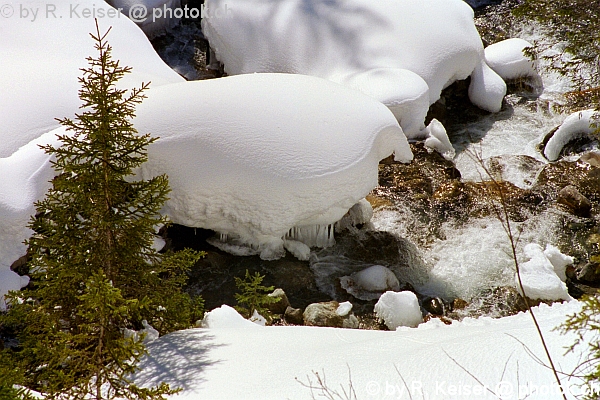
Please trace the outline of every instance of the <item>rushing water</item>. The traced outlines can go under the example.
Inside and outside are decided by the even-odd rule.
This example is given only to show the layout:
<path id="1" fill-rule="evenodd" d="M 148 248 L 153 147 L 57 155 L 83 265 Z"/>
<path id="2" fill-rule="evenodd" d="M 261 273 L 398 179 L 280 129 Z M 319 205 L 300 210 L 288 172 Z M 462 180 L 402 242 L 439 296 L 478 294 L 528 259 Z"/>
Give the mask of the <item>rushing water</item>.
<path id="1" fill-rule="evenodd" d="M 411 285 L 421 294 L 451 299 L 456 298 L 473 299 L 483 291 L 505 286 L 514 286 L 514 263 L 510 251 L 510 243 L 501 222 L 493 217 L 470 217 L 465 223 L 443 222 L 434 236 L 424 240 L 420 237 L 427 229 L 413 229 L 415 225 L 422 224 L 419 213 L 401 202 L 376 210 L 369 229 L 386 232 L 395 236 L 404 255 L 398 265 L 388 265 L 402 281 Z M 486 178 L 474 154 L 488 164 L 492 160 L 503 165 L 501 178 L 523 189 L 530 188 L 546 161 L 537 148 L 544 136 L 563 121 L 565 116 L 555 110 L 554 105 L 560 101 L 560 95 L 569 89 L 569 82 L 557 75 L 546 72 L 540 64 L 542 82 L 533 82 L 534 89 L 523 92 L 515 90 L 507 96 L 502 110 L 494 114 L 484 114 L 462 121 L 451 115 L 452 122 L 446 126 L 457 155 L 453 161 L 460 172 L 463 180 L 479 181 Z M 350 241 L 346 248 L 340 242 L 336 249 L 314 252 L 311 258 L 311 265 L 320 288 L 334 297 L 339 277 L 369 266 L 366 262 L 349 259 L 345 254 L 354 244 Z M 513 230 L 519 233 L 518 252 L 526 244 L 534 242 L 543 246 L 557 243 L 557 231 L 560 227 L 561 215 L 554 210 L 549 209 L 519 222 L 513 222 Z M 197 43 L 201 34 L 196 23 L 175 31 L 175 40 L 163 45 L 159 53 L 189 77 L 193 75 L 182 56 L 186 54 L 192 64 L 198 62 L 197 52 L 189 51 L 188 43 Z M 508 33 L 532 41 L 545 41 L 545 37 L 530 27 Z M 187 49 L 188 53 L 178 51 L 177 46 Z"/>

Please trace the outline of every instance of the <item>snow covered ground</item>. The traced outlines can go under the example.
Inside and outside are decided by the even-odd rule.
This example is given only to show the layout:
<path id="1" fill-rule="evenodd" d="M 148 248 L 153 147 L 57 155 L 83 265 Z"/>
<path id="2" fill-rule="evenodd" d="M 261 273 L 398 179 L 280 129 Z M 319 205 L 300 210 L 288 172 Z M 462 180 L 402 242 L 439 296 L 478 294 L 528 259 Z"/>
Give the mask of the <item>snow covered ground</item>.
<path id="1" fill-rule="evenodd" d="M 539 362 L 548 363 L 530 316 L 524 313 L 501 319 L 466 319 L 448 326 L 434 319 L 416 328 L 400 328 L 396 331 L 375 331 L 309 327 L 262 327 L 242 319 L 230 311 L 217 309 L 209 319 L 211 328 L 200 328 L 177 332 L 160 338 L 149 345 L 149 354 L 140 365 L 141 369 L 136 378 L 137 383 L 152 385 L 163 381 L 182 388 L 183 392 L 171 398 L 179 400 L 220 399 L 311 399 L 311 391 L 299 382 L 316 384 L 315 372 L 325 379 L 329 388 L 342 394 L 342 387 L 348 390 L 350 379 L 358 399 L 525 399 L 553 400 L 561 398 L 551 371 Z M 535 311 L 557 368 L 568 373 L 581 361 L 577 354 L 564 355 L 565 349 L 574 339 L 572 335 L 563 336 L 552 330 L 566 319 L 564 315 L 578 311 L 579 303 L 573 300 L 567 303 L 536 307 Z M 563 385 L 570 399 L 583 390 L 576 386 L 577 381 L 564 378 Z"/>

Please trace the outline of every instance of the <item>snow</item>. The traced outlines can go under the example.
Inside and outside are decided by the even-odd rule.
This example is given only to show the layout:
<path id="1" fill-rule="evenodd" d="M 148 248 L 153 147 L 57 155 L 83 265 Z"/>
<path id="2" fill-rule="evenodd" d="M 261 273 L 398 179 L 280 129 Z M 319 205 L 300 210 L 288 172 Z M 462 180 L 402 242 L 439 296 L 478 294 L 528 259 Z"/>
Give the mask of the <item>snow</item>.
<path id="1" fill-rule="evenodd" d="M 545 146 L 544 154 L 548 160 L 555 161 L 559 158 L 562 148 L 570 141 L 579 138 L 587 136 L 596 130 L 592 125 L 595 121 L 597 114 L 595 110 L 590 109 L 573 113 L 568 116 L 556 131 Z"/>
<path id="2" fill-rule="evenodd" d="M 353 307 L 353 306 L 350 302 L 346 301 L 347 302 L 340 303 L 336 311 L 336 314 L 343 317 L 347 316 L 351 311 Z"/>
<path id="3" fill-rule="evenodd" d="M 182 10 L 180 0 L 107 0 L 107 3 L 118 9 L 122 9 L 122 13 L 134 21 L 150 39 L 157 37 L 164 34 L 171 28 L 177 24 L 180 20 L 177 16 L 176 10 Z M 144 12 L 145 9 L 145 14 L 137 14 L 137 12 Z"/>
<path id="4" fill-rule="evenodd" d="M 535 61 L 525 55 L 523 51 L 534 46 L 530 42 L 520 38 L 511 38 L 491 45 L 485 48 L 485 59 L 490 68 L 505 80 L 514 79 L 524 77 L 539 77 Z"/>
<path id="5" fill-rule="evenodd" d="M 406 135 L 411 138 L 424 128 L 424 120 L 428 107 L 440 98 L 441 91 L 455 81 L 472 77 L 469 95 L 474 104 L 488 111 L 496 111 L 500 109 L 505 90 L 504 81 L 485 64 L 483 46 L 473 21 L 473 10 L 461 0 L 432 0 L 425 2 L 417 0 L 380 0 L 316 1 L 308 3 L 302 0 L 275 2 L 268 0 L 206 0 L 207 9 L 231 8 L 232 13 L 226 18 L 211 18 L 202 20 L 203 32 L 228 74 L 233 75 L 257 72 L 282 72 L 313 75 L 348 85 L 372 96 L 390 107 L 397 116 Z"/>
<path id="6" fill-rule="evenodd" d="M 559 249 L 551 244 L 547 244 L 544 253 L 553 266 L 554 271 L 559 278 L 564 282 L 566 282 L 566 266 L 574 263 L 574 258 L 570 256 L 561 253 Z"/>
<path id="7" fill-rule="evenodd" d="M 414 327 L 418 325 L 423 321 L 423 317 L 421 313 L 421 309 L 417 295 L 410 291 L 398 292 L 389 291 L 381 295 L 375 306 L 375 313 L 379 319 L 383 321 L 388 328 L 393 331 L 402 326 Z"/>
<path id="8" fill-rule="evenodd" d="M 556 263 L 556 266 L 551 262 L 540 245 L 532 243 L 525 246 L 523 250 L 525 256 L 531 260 L 524 263 L 520 263 L 519 268 L 523 289 L 522 291 L 515 273 L 515 283 L 518 291 L 523 294 L 532 299 L 553 300 L 571 300 L 565 282 L 559 277 L 555 271 L 555 267 L 564 275 L 565 259 L 558 259 L 557 255 L 554 249 L 546 249 Z"/>
<path id="9" fill-rule="evenodd" d="M 405 162 L 412 159 L 410 148 L 392 113 L 380 103 L 361 93 L 337 84 L 314 77 L 288 74 L 248 74 L 207 81 L 187 82 L 151 88 L 147 99 L 137 108 L 136 127 L 140 133 L 150 132 L 161 138 L 149 147 L 149 161 L 143 165 L 140 176 L 145 178 L 164 173 L 168 175 L 172 191 L 163 211 L 174 223 L 215 230 L 230 244 L 229 250 L 245 245 L 257 249 L 263 259 L 274 259 L 285 255 L 284 238 L 301 241 L 308 246 L 330 245 L 333 234 L 333 224 L 378 185 L 378 162 L 394 152 L 396 160 Z M 304 258 L 307 249 L 289 242 L 287 247 Z"/>
<path id="10" fill-rule="evenodd" d="M 252 327 L 257 327 L 260 326 L 244 318 L 233 308 L 223 304 L 221 307 L 214 309 L 206 314 L 200 324 L 203 328 L 218 329 L 236 329 Z"/>
<path id="11" fill-rule="evenodd" d="M 108 39 L 113 49 L 113 59 L 133 68 L 132 73 L 125 76 L 121 82 L 124 88 L 138 87 L 143 82 L 151 81 L 153 86 L 184 81 L 160 59 L 143 33 L 134 23 L 105 3 L 88 0 L 77 1 L 80 18 L 70 16 L 68 3 L 54 4 L 56 19 L 45 14 L 46 4 L 38 1 L 24 0 L 17 6 L 23 9 L 37 10 L 37 17 L 19 18 L 17 14 L 9 18 L 3 18 L 0 27 L 0 58 L 2 62 L 2 73 L 0 77 L 0 93 L 11 93 L 0 97 L 0 157 L 8 157 L 24 145 L 59 126 L 55 118 L 72 117 L 78 110 L 81 103 L 78 97 L 80 68 L 87 66 L 86 57 L 95 56 L 94 42 L 88 34 L 96 30 L 93 18 L 84 18 L 79 11 L 86 9 L 104 10 L 105 16 L 97 19 L 102 33 L 112 26 Z M 114 13 L 113 17 L 108 17 L 109 10 Z"/>
<path id="12" fill-rule="evenodd" d="M 444 127 L 441 122 L 434 118 L 430 123 L 425 130 L 427 134 L 424 144 L 426 147 L 437 151 L 445 157 L 451 160 L 455 155 L 455 150 L 451 143 L 449 139 L 446 131 Z"/>
<path id="13" fill-rule="evenodd" d="M 180 331 L 161 337 L 148 346 L 149 354 L 140 364 L 141 369 L 136 376 L 136 384 L 154 385 L 164 381 L 184 390 L 169 398 L 178 400 L 213 399 L 312 399 L 311 392 L 296 380 L 308 383 L 308 378 L 315 382 L 313 371 L 325 376 L 328 387 L 341 392 L 340 385 L 348 389 L 349 373 L 358 399 L 498 399 L 512 399 L 553 400 L 562 398 L 556 389 L 552 372 L 533 357 L 547 362 L 529 313 L 499 319 L 466 319 L 448 326 L 434 319 L 416 328 L 401 328 L 392 332 L 349 329 L 288 326 L 274 326 L 260 327 L 246 321 L 251 330 L 236 326 Z M 554 360 L 562 371 L 569 372 L 580 362 L 578 353 L 565 354 L 565 347 L 573 343 L 575 334 L 563 335 L 553 329 L 565 321 L 565 315 L 577 312 L 581 306 L 577 301 L 550 306 L 541 305 L 534 310 Z M 574 385 L 580 381 L 563 377 L 562 383 L 569 399 L 582 391 Z M 485 387 L 500 395 L 494 397 Z"/>
<path id="14" fill-rule="evenodd" d="M 348 276 L 344 276 L 340 278 L 340 283 L 342 288 L 355 297 L 362 300 L 371 300 L 378 299 L 382 293 L 389 290 L 397 291 L 401 288 L 399 282 L 395 274 L 388 268 L 381 265 L 374 265 Z"/>

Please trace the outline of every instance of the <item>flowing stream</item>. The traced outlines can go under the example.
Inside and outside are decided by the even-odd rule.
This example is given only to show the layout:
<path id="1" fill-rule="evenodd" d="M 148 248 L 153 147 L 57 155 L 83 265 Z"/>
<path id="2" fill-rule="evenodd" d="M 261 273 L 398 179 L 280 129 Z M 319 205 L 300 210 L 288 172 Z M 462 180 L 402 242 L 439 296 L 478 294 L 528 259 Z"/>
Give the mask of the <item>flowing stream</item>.
<path id="1" fill-rule="evenodd" d="M 515 287 L 514 262 L 510 250 L 510 242 L 500 220 L 494 216 L 469 216 L 458 223 L 454 220 L 441 222 L 432 235 L 428 236 L 428 222 L 423 222 L 422 210 L 414 210 L 408 203 L 399 199 L 383 207 L 375 207 L 375 213 L 368 229 L 389 234 L 395 239 L 401 256 L 387 263 L 404 284 L 409 284 L 419 293 L 448 300 L 460 298 L 472 301 L 483 293 L 502 287 Z M 540 171 L 548 163 L 538 148 L 545 135 L 561 123 L 566 116 L 556 111 L 554 106 L 569 88 L 569 82 L 562 77 L 544 71 L 540 64 L 543 87 L 536 81 L 527 83 L 533 87 L 525 88 L 514 87 L 507 96 L 502 111 L 492 114 L 479 112 L 471 113 L 451 108 L 446 109 L 447 119 L 444 123 L 457 154 L 453 161 L 464 181 L 480 181 L 488 179 L 477 158 L 481 159 L 485 166 L 498 165 L 500 175 L 495 177 L 510 182 L 520 189 L 530 189 Z M 357 246 L 366 245 L 365 233 L 353 232 L 353 240 L 338 239 L 338 244 L 333 248 L 313 252 L 310 263 L 320 290 L 335 298 L 340 298 L 338 281 L 340 277 L 377 263 L 351 256 Z M 560 233 L 564 220 L 563 215 L 551 206 L 546 209 L 516 221 L 512 221 L 514 232 L 518 232 L 518 252 L 520 263 L 523 246 L 529 243 L 560 245 Z M 174 40 L 162 40 L 157 49 L 169 64 L 177 66 L 189 78 L 195 79 L 207 77 L 201 73 L 195 74 L 184 64 L 198 64 L 198 51 L 189 50 L 202 38 L 198 23 L 194 22 L 174 31 Z M 530 27 L 522 28 L 514 27 L 507 33 L 513 37 L 521 37 L 530 41 L 545 41 L 545 37 Z"/>

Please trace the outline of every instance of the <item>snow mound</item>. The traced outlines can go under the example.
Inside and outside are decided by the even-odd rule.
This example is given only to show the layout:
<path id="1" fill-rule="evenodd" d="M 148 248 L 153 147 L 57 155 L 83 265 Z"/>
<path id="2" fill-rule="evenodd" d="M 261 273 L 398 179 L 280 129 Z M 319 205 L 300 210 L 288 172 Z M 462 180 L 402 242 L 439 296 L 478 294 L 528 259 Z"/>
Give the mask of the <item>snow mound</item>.
<path id="1" fill-rule="evenodd" d="M 541 246 L 532 242 L 524 247 L 524 255 L 531 260 L 520 264 L 519 268 L 524 291 L 525 295 L 531 299 L 552 300 L 570 300 L 572 299 L 568 293 L 566 285 L 557 274 L 555 271 L 555 266 L 546 255 Z M 555 261 L 559 271 L 561 265 L 564 274 L 564 259 L 558 259 L 555 249 L 550 248 L 547 251 Z M 523 296 L 516 274 L 515 279 L 517 289 Z"/>
<path id="2" fill-rule="evenodd" d="M 400 284 L 395 274 L 390 269 L 380 265 L 374 265 L 348 276 L 344 276 L 340 278 L 340 283 L 342 288 L 355 297 L 362 300 L 371 300 L 378 299 L 385 291 L 396 291 L 400 290 Z"/>
<path id="3" fill-rule="evenodd" d="M 69 6 L 65 3 L 56 5 L 56 18 L 44 16 L 45 8 L 39 1 L 26 0 L 19 3 L 19 7 L 39 10 L 34 22 L 31 18 L 4 18 L 0 26 L 0 57 L 2 61 L 2 72 L 0 76 L 0 93 L 7 94 L 0 97 L 0 157 L 8 157 L 24 145 L 43 134 L 60 126 L 54 118 L 71 117 L 78 110 L 81 103 L 78 97 L 80 69 L 87 66 L 86 56 L 95 56 L 94 42 L 88 34 L 96 31 L 94 18 L 69 18 Z M 154 87 L 165 84 L 179 82 L 184 80 L 161 60 L 142 31 L 131 21 L 107 4 L 91 0 L 77 1 L 77 13 L 85 8 L 105 11 L 105 16 L 97 19 L 102 33 L 112 26 L 108 39 L 113 49 L 113 59 L 120 60 L 120 64 L 132 67 L 132 73 L 125 76 L 119 84 L 126 88 L 137 87 L 143 82 L 151 81 Z"/>
<path id="4" fill-rule="evenodd" d="M 394 152 L 396 160 L 407 162 L 413 158 L 409 145 L 392 113 L 380 103 L 352 89 L 314 77 L 288 74 L 251 74 L 206 81 L 187 82 L 154 88 L 148 92 L 148 97 L 138 108 L 134 123 L 139 132 L 150 132 L 160 138 L 149 149 L 149 160 L 138 173 L 145 179 L 158 174 L 167 173 L 172 191 L 163 211 L 173 222 L 188 226 L 210 229 L 220 233 L 221 240 L 257 249 L 263 259 L 274 259 L 285 255 L 284 239 L 301 241 L 308 246 L 328 246 L 333 238 L 333 224 L 378 185 L 378 162 Z M 306 248 L 289 242 L 287 248 L 305 258 Z"/>
<path id="5" fill-rule="evenodd" d="M 233 75 L 257 72 L 280 72 L 313 75 L 351 86 L 368 94 L 390 107 L 398 118 L 406 135 L 410 138 L 424 128 L 424 120 L 428 107 L 440 98 L 441 91 L 455 81 L 473 77 L 469 95 L 474 104 L 489 111 L 499 111 L 505 90 L 504 82 L 485 63 L 483 46 L 473 20 L 473 10 L 463 0 L 377 0 L 318 1 L 291 0 L 283 2 L 268 0 L 206 0 L 205 4 L 208 10 L 229 7 L 233 12 L 225 18 L 202 19 L 202 30 L 228 75 Z"/>
<path id="6" fill-rule="evenodd" d="M 228 329 L 232 328 L 235 329 L 261 326 L 251 321 L 247 320 L 242 316 L 233 308 L 227 305 L 223 305 L 206 313 L 200 324 L 201 328 L 217 329 Z"/>
<path id="7" fill-rule="evenodd" d="M 592 125 L 595 121 L 595 117 L 597 117 L 596 111 L 590 109 L 570 114 L 555 132 L 546 145 L 544 149 L 544 154 L 548 160 L 555 161 L 559 158 L 562 148 L 570 141 L 579 138 L 587 136 L 596 130 Z"/>
<path id="8" fill-rule="evenodd" d="M 430 123 L 425 130 L 427 137 L 425 140 L 424 144 L 426 147 L 437 151 L 445 157 L 445 158 L 450 159 L 454 158 L 455 154 L 455 150 L 450 141 L 447 134 L 446 130 L 442 124 L 437 119 L 433 119 Z"/>
<path id="9" fill-rule="evenodd" d="M 395 330 L 399 327 L 404 326 L 411 327 L 415 327 L 422 322 L 422 316 L 418 300 L 415 294 L 409 291 L 397 292 L 388 291 L 383 294 L 375 305 L 374 310 L 378 318 L 382 319 L 390 330 Z"/>
<path id="10" fill-rule="evenodd" d="M 500 111 L 502 105 L 502 101 L 506 93 L 506 85 L 503 79 L 495 72 L 482 60 L 476 67 L 471 76 L 472 80 L 468 90 L 469 97 L 472 103 L 484 110 L 492 112 L 496 112 Z"/>
<path id="11" fill-rule="evenodd" d="M 574 263 L 574 258 L 565 254 L 561 253 L 559 249 L 551 244 L 547 244 L 545 249 L 544 254 L 552 264 L 555 272 L 560 279 L 564 282 L 566 282 L 566 266 Z"/>
<path id="12" fill-rule="evenodd" d="M 122 13 L 133 20 L 142 30 L 150 40 L 164 34 L 178 23 L 181 19 L 176 17 L 176 10 L 181 8 L 181 0 L 106 0 L 107 3 L 118 9 L 122 9 Z M 147 13 L 145 17 L 141 17 L 136 18 L 136 9 L 139 10 L 142 5 Z"/>
<path id="13" fill-rule="evenodd" d="M 532 47 L 532 44 L 523 39 L 517 38 L 512 38 L 490 45 L 484 49 L 485 59 L 490 68 L 496 72 L 501 77 L 505 80 L 521 78 L 522 77 L 539 77 L 537 70 L 535 61 L 528 57 L 523 53 L 524 49 Z"/>

